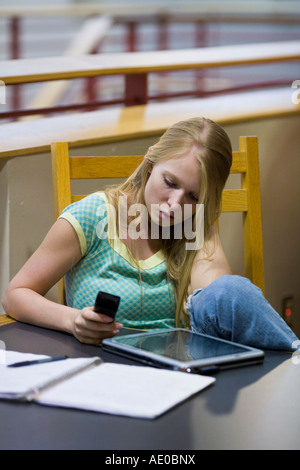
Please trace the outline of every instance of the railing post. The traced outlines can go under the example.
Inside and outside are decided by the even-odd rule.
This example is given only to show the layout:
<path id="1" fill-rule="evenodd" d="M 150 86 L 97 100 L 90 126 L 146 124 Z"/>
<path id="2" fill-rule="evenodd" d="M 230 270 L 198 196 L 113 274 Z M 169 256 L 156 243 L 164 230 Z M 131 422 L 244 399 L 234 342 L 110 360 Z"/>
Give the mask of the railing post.
<path id="1" fill-rule="evenodd" d="M 168 44 L 168 17 L 165 15 L 161 15 L 158 19 L 158 32 L 157 36 L 158 40 L 158 50 L 167 50 L 169 49 Z"/>
<path id="2" fill-rule="evenodd" d="M 20 59 L 20 17 L 12 17 L 10 25 L 10 35 L 11 39 L 10 48 L 10 55 L 12 59 Z M 12 91 L 12 109 L 15 110 L 20 109 L 21 105 L 20 86 L 15 84 Z"/>
<path id="3" fill-rule="evenodd" d="M 87 102 L 92 102 L 97 100 L 97 96 L 99 91 L 98 88 L 99 82 L 101 78 L 96 76 L 94 77 L 87 77 L 84 82 L 85 91 L 87 99 Z M 98 53 L 98 47 L 95 47 L 91 52 L 90 50 L 90 54 L 94 54 Z M 90 108 L 90 110 L 96 109 L 98 108 Z"/>
<path id="4" fill-rule="evenodd" d="M 128 106 L 146 104 L 148 100 L 147 79 L 148 76 L 147 73 L 143 73 L 139 74 L 129 74 L 125 75 L 125 105 Z"/>
<path id="5" fill-rule="evenodd" d="M 207 34 L 206 21 L 201 19 L 196 22 L 196 46 L 197 48 L 202 47 L 206 47 L 207 43 Z M 197 94 L 197 96 L 203 96 L 205 91 L 205 79 L 206 71 L 203 69 L 198 69 L 195 73 L 195 86 Z"/>
<path id="6" fill-rule="evenodd" d="M 135 52 L 137 49 L 137 42 L 136 27 L 137 25 L 135 21 L 131 21 L 127 23 L 128 28 L 127 43 L 127 48 L 128 52 Z"/>

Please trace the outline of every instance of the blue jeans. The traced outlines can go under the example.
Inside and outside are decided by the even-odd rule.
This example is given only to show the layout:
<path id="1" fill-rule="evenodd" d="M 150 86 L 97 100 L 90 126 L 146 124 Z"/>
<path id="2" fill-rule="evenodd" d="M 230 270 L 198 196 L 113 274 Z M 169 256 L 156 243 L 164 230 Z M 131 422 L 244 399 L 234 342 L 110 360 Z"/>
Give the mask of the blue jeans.
<path id="1" fill-rule="evenodd" d="M 249 279 L 236 275 L 223 275 L 205 288 L 197 290 L 188 298 L 187 307 L 189 313 L 191 326 L 194 331 L 229 340 L 235 342 L 263 349 L 292 350 L 299 348 L 300 342 L 296 336 L 286 323 L 267 301 L 260 289 L 251 283 Z"/>

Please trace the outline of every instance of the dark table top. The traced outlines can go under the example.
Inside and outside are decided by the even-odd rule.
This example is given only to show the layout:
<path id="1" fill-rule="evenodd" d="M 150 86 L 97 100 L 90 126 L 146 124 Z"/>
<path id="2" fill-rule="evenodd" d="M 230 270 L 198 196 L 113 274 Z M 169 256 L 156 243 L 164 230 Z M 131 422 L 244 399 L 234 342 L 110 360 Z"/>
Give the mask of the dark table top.
<path id="1" fill-rule="evenodd" d="M 0 449 L 67 449 L 144 450 L 251 449 L 300 449 L 299 425 L 300 421 L 300 366 L 290 352 L 266 351 L 264 360 L 262 364 L 221 371 L 215 374 L 216 380 L 215 384 L 154 420 L 138 419 L 84 411 L 51 407 L 44 407 L 35 403 L 16 403 L 0 400 Z M 85 357 L 99 355 L 106 362 L 133 363 L 132 361 L 104 351 L 98 346 L 83 345 L 70 335 L 16 322 L 0 327 L 0 340 L 4 341 L 7 350 L 53 355 L 65 354 L 71 357 Z"/>

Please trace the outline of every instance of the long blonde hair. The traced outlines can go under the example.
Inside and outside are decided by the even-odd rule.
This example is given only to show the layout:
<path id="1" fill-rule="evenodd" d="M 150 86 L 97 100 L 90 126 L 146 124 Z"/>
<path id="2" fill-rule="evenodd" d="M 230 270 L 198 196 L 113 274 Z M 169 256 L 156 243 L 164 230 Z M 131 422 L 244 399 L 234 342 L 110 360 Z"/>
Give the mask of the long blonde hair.
<path id="1" fill-rule="evenodd" d="M 232 161 L 232 147 L 228 136 L 222 127 L 209 119 L 201 117 L 178 122 L 170 127 L 161 137 L 158 142 L 149 148 L 142 162 L 130 177 L 123 183 L 117 187 L 106 190 L 107 197 L 117 211 L 119 196 L 125 194 L 130 196 L 131 203 L 145 204 L 144 195 L 145 187 L 149 177 L 151 168 L 157 163 L 185 155 L 193 146 L 195 150 L 195 155 L 201 167 L 201 178 L 200 193 L 198 203 L 204 205 L 204 237 L 207 238 L 219 215 L 222 191 L 229 175 Z M 184 307 L 190 280 L 192 266 L 197 250 L 186 250 L 186 239 L 184 235 L 180 239 L 174 238 L 162 239 L 162 249 L 166 259 L 168 274 L 174 283 L 177 303 L 176 314 L 176 326 L 190 326 Z M 193 226 L 195 231 L 195 220 L 193 220 Z"/>

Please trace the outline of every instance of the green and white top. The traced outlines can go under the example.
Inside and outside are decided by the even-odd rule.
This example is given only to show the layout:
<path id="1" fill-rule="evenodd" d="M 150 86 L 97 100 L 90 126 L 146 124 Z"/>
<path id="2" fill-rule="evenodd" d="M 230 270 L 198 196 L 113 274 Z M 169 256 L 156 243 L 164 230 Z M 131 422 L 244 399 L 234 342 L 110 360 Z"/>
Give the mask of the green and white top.
<path id="1" fill-rule="evenodd" d="M 65 219 L 72 225 L 78 236 L 81 248 L 82 258 L 65 276 L 66 300 L 68 305 L 78 309 L 88 306 L 93 306 L 99 289 L 120 296 L 121 300 L 115 321 L 123 323 L 124 327 L 138 329 L 150 329 L 171 328 L 175 326 L 175 297 L 173 284 L 168 278 L 165 260 L 161 250 L 146 260 L 135 260 L 124 243 L 117 237 L 115 217 L 111 217 L 111 211 L 105 194 L 101 192 L 96 192 L 65 208 L 60 217 Z"/>

